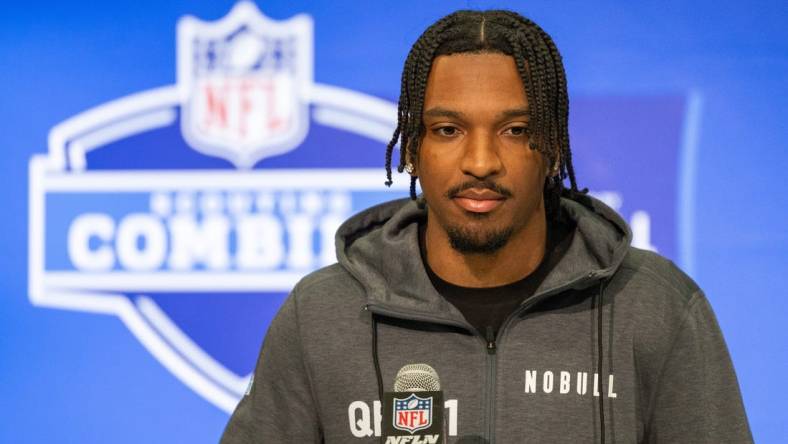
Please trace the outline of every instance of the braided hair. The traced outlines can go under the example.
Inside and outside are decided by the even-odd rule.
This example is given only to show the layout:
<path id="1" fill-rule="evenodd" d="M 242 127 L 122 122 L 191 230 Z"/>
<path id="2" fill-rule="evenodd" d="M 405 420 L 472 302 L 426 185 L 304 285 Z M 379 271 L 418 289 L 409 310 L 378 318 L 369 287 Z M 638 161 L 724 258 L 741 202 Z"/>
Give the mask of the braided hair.
<path id="1" fill-rule="evenodd" d="M 422 117 L 427 79 L 434 59 L 439 56 L 463 53 L 500 53 L 512 56 L 523 83 L 529 106 L 529 147 L 543 153 L 549 165 L 558 167 L 545 181 L 544 196 L 548 217 L 556 216 L 561 195 L 579 198 L 588 190 L 578 190 L 569 146 L 567 82 L 561 56 L 550 36 L 534 22 L 512 11 L 500 10 L 477 11 L 460 10 L 442 18 L 429 27 L 416 41 L 408 54 L 402 73 L 397 126 L 386 150 L 386 186 L 392 185 L 392 155 L 394 146 L 399 143 L 400 153 L 397 171 L 402 173 L 408 160 L 417 158 L 424 131 Z M 416 176 L 411 176 L 410 193 L 412 199 L 416 199 Z M 568 176 L 571 188 L 566 189 L 563 183 Z"/>

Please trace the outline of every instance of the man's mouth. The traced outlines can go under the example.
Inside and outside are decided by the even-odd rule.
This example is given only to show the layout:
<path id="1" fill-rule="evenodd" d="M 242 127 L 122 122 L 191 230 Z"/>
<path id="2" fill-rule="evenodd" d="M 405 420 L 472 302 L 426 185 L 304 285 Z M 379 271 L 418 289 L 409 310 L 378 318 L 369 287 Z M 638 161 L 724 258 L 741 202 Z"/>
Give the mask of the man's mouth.
<path id="1" fill-rule="evenodd" d="M 471 188 L 456 194 L 452 199 L 456 204 L 467 211 L 478 213 L 486 213 L 492 211 L 504 202 L 505 196 L 489 189 L 481 189 Z"/>

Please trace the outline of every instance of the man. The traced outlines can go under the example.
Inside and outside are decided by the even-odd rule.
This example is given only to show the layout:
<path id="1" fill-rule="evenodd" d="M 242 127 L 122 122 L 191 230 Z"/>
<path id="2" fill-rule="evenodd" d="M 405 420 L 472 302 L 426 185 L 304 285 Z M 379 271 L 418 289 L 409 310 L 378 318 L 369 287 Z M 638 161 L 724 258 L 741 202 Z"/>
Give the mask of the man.
<path id="1" fill-rule="evenodd" d="M 270 326 L 248 395 L 243 398 L 224 432 L 223 443 L 325 442 L 330 443 L 376 442 L 376 402 L 403 365 L 427 363 L 438 373 L 445 399 L 450 442 L 751 442 L 751 437 L 728 352 L 709 304 L 698 286 L 663 257 L 630 247 L 631 231 L 614 211 L 577 189 L 569 146 L 566 80 L 560 56 L 549 36 L 533 22 L 509 11 L 459 11 L 436 22 L 415 43 L 404 66 L 397 129 L 386 153 L 389 182 L 393 146 L 400 143 L 399 171 L 411 173 L 411 200 L 390 202 L 364 211 L 347 221 L 337 232 L 338 263 L 309 275 L 298 284 Z M 415 196 L 417 179 L 424 196 Z"/>

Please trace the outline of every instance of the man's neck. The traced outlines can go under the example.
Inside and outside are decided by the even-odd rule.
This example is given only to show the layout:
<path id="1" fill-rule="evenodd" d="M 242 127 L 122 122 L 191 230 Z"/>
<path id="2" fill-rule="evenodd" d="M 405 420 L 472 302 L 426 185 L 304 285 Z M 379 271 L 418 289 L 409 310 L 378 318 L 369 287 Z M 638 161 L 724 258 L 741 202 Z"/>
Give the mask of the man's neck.
<path id="1" fill-rule="evenodd" d="M 507 243 L 493 254 L 464 254 L 452 248 L 447 234 L 439 224 L 427 221 L 424 242 L 428 264 L 434 273 L 447 282 L 464 287 L 491 287 L 505 285 L 520 280 L 531 274 L 540 264 L 545 254 L 547 235 L 547 228 L 544 213 L 540 213 L 518 231 L 512 234 Z"/>

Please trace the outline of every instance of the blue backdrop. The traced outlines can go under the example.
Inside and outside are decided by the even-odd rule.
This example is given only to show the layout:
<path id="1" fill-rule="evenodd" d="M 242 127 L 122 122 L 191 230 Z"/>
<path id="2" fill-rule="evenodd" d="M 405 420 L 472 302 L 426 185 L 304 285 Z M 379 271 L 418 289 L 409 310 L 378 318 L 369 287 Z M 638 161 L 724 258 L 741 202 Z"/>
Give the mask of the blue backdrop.
<path id="1" fill-rule="evenodd" d="M 655 248 L 681 265 L 705 290 L 717 314 L 735 364 L 756 442 L 784 442 L 786 385 L 780 382 L 788 370 L 788 340 L 783 329 L 788 313 L 778 278 L 788 270 L 788 198 L 782 191 L 788 160 L 788 81 L 788 8 L 784 2 L 678 1 L 643 2 L 453 1 L 352 2 L 258 1 L 257 5 L 267 17 L 280 21 L 305 12 L 313 21 L 313 89 L 304 108 L 309 115 L 309 130 L 290 153 L 259 157 L 255 172 L 283 174 L 274 182 L 257 178 L 213 191 L 209 184 L 181 196 L 193 183 L 173 173 L 197 169 L 215 171 L 228 181 L 239 175 L 237 153 L 202 154 L 182 134 L 187 117 L 176 84 L 177 23 L 187 14 L 209 22 L 220 19 L 234 7 L 231 1 L 159 2 L 143 1 L 99 4 L 52 2 L 6 4 L 0 22 L 0 80 L 4 101 L 0 107 L 3 195 L 0 315 L 0 442 L 108 442 L 129 443 L 216 442 L 227 420 L 229 406 L 251 368 L 267 323 L 293 278 L 326 261 L 322 242 L 337 217 L 382 199 L 405 196 L 404 183 L 390 192 L 382 189 L 382 138 L 393 122 L 384 121 L 398 92 L 400 70 L 409 46 L 426 26 L 453 9 L 503 7 L 519 10 L 552 34 L 565 59 L 572 103 L 571 129 L 580 182 L 615 206 L 639 230 L 638 245 Z M 191 205 L 201 208 L 196 220 L 207 221 L 211 205 L 236 205 L 269 212 L 285 229 L 282 260 L 260 275 L 231 267 L 232 276 L 216 282 L 225 291 L 209 293 L 188 283 L 175 285 L 173 262 L 138 262 L 114 246 L 115 261 L 100 275 L 86 275 L 77 258 L 74 223 L 83 214 L 104 214 L 119 238 L 127 216 L 143 214 L 168 221 Z M 61 123 L 85 111 L 125 96 L 161 88 L 153 106 L 124 113 L 125 122 L 142 115 L 162 119 L 155 128 L 109 138 L 106 130 L 122 120 L 94 122 L 95 131 L 51 132 Z M 305 245 L 314 256 L 299 256 L 298 222 L 293 222 L 290 201 L 302 211 L 317 200 L 315 235 Z M 293 173 L 293 168 L 381 170 L 380 176 L 355 175 L 342 184 L 331 184 L 331 171 Z M 33 155 L 45 155 L 54 145 L 68 149 L 63 167 L 36 167 Z M 161 171 L 118 185 L 116 170 Z M 188 269 L 201 283 L 211 265 L 199 264 Z M 102 239 L 96 234 L 82 246 L 93 252 L 101 250 Z M 130 250 L 147 251 L 152 241 L 135 239 Z M 108 173 L 75 186 L 74 177 Z M 36 261 L 38 232 L 46 260 Z M 239 256 L 236 239 L 230 236 L 229 255 Z M 142 279 L 138 269 L 151 263 Z"/>

